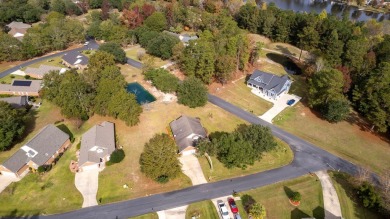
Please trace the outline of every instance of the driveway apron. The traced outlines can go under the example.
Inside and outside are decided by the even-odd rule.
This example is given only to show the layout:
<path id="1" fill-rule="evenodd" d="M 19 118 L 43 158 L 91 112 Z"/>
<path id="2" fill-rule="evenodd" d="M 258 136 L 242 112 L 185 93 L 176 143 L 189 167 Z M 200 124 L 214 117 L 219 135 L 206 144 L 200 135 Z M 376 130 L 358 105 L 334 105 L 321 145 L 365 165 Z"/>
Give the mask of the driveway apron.
<path id="1" fill-rule="evenodd" d="M 90 170 L 76 173 L 75 180 L 75 185 L 82 195 L 84 200 L 82 206 L 83 208 L 98 205 L 96 198 L 96 196 L 98 188 L 98 178 L 99 170 L 97 169 L 95 170 Z"/>

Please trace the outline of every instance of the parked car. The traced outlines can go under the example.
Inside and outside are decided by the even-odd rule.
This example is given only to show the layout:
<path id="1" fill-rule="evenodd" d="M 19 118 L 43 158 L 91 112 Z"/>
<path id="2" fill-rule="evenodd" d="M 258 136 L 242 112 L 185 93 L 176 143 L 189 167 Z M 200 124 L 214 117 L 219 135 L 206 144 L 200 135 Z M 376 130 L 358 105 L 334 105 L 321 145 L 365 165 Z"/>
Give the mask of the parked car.
<path id="1" fill-rule="evenodd" d="M 287 105 L 290 106 L 294 104 L 295 103 L 295 99 L 291 99 L 287 101 Z"/>
<path id="2" fill-rule="evenodd" d="M 220 200 L 218 200 L 217 203 L 220 213 L 222 217 L 222 219 L 230 219 L 229 215 L 228 210 L 224 202 Z"/>
<path id="3" fill-rule="evenodd" d="M 241 219 L 241 217 L 239 213 L 235 214 L 234 215 L 234 219 Z"/>
<path id="4" fill-rule="evenodd" d="M 86 46 L 90 43 L 88 41 L 84 43 L 84 46 Z"/>
<path id="5" fill-rule="evenodd" d="M 238 209 L 236 204 L 233 198 L 229 197 L 228 200 L 229 205 L 232 212 L 234 214 L 238 213 Z"/>

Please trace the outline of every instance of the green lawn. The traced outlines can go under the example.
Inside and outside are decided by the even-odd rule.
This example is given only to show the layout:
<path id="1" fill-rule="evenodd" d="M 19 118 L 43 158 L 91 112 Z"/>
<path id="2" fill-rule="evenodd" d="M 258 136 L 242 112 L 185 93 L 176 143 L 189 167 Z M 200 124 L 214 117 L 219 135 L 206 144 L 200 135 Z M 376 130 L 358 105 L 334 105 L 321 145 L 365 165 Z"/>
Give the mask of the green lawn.
<path id="1" fill-rule="evenodd" d="M 285 43 L 281 43 L 275 42 L 276 43 L 271 43 L 267 44 L 264 48 L 275 50 L 287 55 L 293 56 L 298 59 L 300 55 L 301 51 L 300 48 L 298 48 L 290 44 Z M 301 58 L 303 60 L 309 61 L 309 60 L 311 56 L 309 52 L 303 50 Z"/>
<path id="2" fill-rule="evenodd" d="M 263 114 L 272 107 L 272 103 L 265 100 L 257 96 L 251 92 L 251 88 L 247 87 L 246 83 L 245 78 L 239 80 L 224 86 L 223 88 L 218 91 L 214 94 L 229 102 L 247 111 L 251 112 L 256 115 L 261 115 Z"/>
<path id="3" fill-rule="evenodd" d="M 156 57 L 146 54 L 146 52 L 144 48 L 136 46 L 133 47 L 126 49 L 125 48 L 126 56 L 142 63 L 147 57 L 153 57 L 155 67 L 160 67 L 168 63 L 170 61 L 166 60 L 162 60 L 161 58 Z M 142 52 L 146 55 L 143 58 L 143 60 L 139 60 L 138 57 L 138 52 Z"/>
<path id="4" fill-rule="evenodd" d="M 83 198 L 74 185 L 74 173 L 71 173 L 69 169 L 69 164 L 71 160 L 76 160 L 76 144 L 73 144 L 71 148 L 69 148 L 59 160 L 57 164 L 47 173 L 41 175 L 30 173 L 19 182 L 13 183 L 4 190 L 0 195 L 0 215 L 9 216 L 20 216 L 40 214 L 49 214 L 73 210 L 81 207 Z"/>
<path id="5" fill-rule="evenodd" d="M 219 219 L 219 216 L 214 205 L 213 204 L 210 200 L 206 200 L 206 201 L 199 202 L 190 204 L 187 209 L 186 214 L 186 219 L 190 219 L 194 216 L 199 216 L 199 218 L 212 219 Z"/>
<path id="6" fill-rule="evenodd" d="M 32 64 L 26 67 L 22 68 L 22 70 L 24 70 L 28 67 L 38 68 L 41 65 L 46 65 L 60 67 L 64 68 L 67 67 L 63 65 L 62 62 L 61 56 L 57 56 L 52 58 L 43 60 L 39 62 Z"/>
<path id="7" fill-rule="evenodd" d="M 257 162 L 252 166 L 248 166 L 244 171 L 240 168 L 236 168 L 228 169 L 220 162 L 214 157 L 212 157 L 213 170 L 210 169 L 210 165 L 207 159 L 203 156 L 198 158 L 201 165 L 204 174 L 206 178 L 210 181 L 217 181 L 229 178 L 242 176 L 264 171 L 267 170 L 276 168 L 287 165 L 291 162 L 293 158 L 293 154 L 291 150 L 287 144 L 279 140 L 278 141 L 278 146 L 277 150 L 267 153 L 266 152 L 261 160 Z"/>
<path id="8" fill-rule="evenodd" d="M 135 217 L 131 217 L 131 219 L 158 219 L 158 215 L 155 213 L 151 213 L 143 215 L 142 215 Z"/>
<path id="9" fill-rule="evenodd" d="M 286 181 L 240 193 L 240 195 L 247 194 L 251 195 L 256 201 L 265 206 L 267 214 L 267 219 L 297 219 L 313 217 L 318 218 L 324 218 L 323 200 L 321 184 L 315 176 L 306 175 L 292 180 Z M 287 194 L 292 191 L 299 191 L 303 197 L 299 206 L 295 207 L 290 204 Z M 246 218 L 243 210 L 240 209 L 240 214 Z M 241 201 L 236 201 L 236 202 L 240 208 Z"/>
<path id="10" fill-rule="evenodd" d="M 349 121 L 344 121 L 334 124 L 326 121 L 319 117 L 317 113 L 312 111 L 301 103 L 298 103 L 296 106 L 287 108 L 274 119 L 274 124 L 293 134 L 298 136 L 334 154 L 352 162 L 372 170 L 380 174 L 390 169 L 390 164 L 389 160 L 390 154 L 390 149 L 388 141 L 367 131 L 362 130 L 360 126 L 355 123 L 357 122 L 353 119 Z"/>
<path id="11" fill-rule="evenodd" d="M 12 74 L 8 75 L 2 78 L 0 78 L 0 83 L 3 84 L 11 84 L 12 80 L 19 79 L 25 79 L 24 76 L 14 75 L 10 75 Z"/>
<path id="12" fill-rule="evenodd" d="M 348 175 L 346 174 L 335 172 L 331 172 L 330 175 L 332 179 L 334 185 L 340 202 L 342 213 L 342 217 L 350 219 L 376 219 L 383 218 L 379 215 L 378 215 L 363 207 L 356 196 L 356 192 L 353 189 L 352 185 L 348 181 Z"/>

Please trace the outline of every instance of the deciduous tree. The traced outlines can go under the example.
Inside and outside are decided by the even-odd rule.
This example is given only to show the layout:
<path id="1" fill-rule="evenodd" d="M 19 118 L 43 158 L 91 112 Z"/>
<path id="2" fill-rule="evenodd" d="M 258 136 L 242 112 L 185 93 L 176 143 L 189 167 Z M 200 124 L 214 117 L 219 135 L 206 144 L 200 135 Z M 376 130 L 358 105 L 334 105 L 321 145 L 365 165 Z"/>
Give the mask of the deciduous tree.
<path id="1" fill-rule="evenodd" d="M 204 106 L 207 102 L 207 89 L 199 79 L 192 77 L 190 77 L 182 82 L 178 87 L 177 94 L 178 98 L 178 102 L 191 108 L 199 107 Z"/>
<path id="2" fill-rule="evenodd" d="M 174 141 L 166 134 L 157 134 L 152 138 L 150 139 L 148 143 L 145 144 L 143 152 L 140 157 L 140 162 L 141 170 L 147 177 L 151 178 L 156 181 L 163 177 L 169 179 L 173 179 L 179 175 L 181 171 L 181 166 L 177 157 L 177 148 Z"/>

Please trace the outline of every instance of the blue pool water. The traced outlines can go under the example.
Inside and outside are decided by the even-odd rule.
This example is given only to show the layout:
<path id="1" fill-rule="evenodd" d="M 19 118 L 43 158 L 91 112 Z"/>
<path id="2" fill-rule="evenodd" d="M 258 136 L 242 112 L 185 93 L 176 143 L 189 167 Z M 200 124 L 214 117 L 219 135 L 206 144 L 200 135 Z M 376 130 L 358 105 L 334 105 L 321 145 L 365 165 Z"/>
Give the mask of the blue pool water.
<path id="1" fill-rule="evenodd" d="M 129 83 L 127 86 L 127 91 L 136 95 L 136 101 L 141 105 L 146 103 L 150 103 L 155 101 L 156 99 L 153 95 L 148 92 L 143 86 L 136 82 L 132 83 Z"/>

